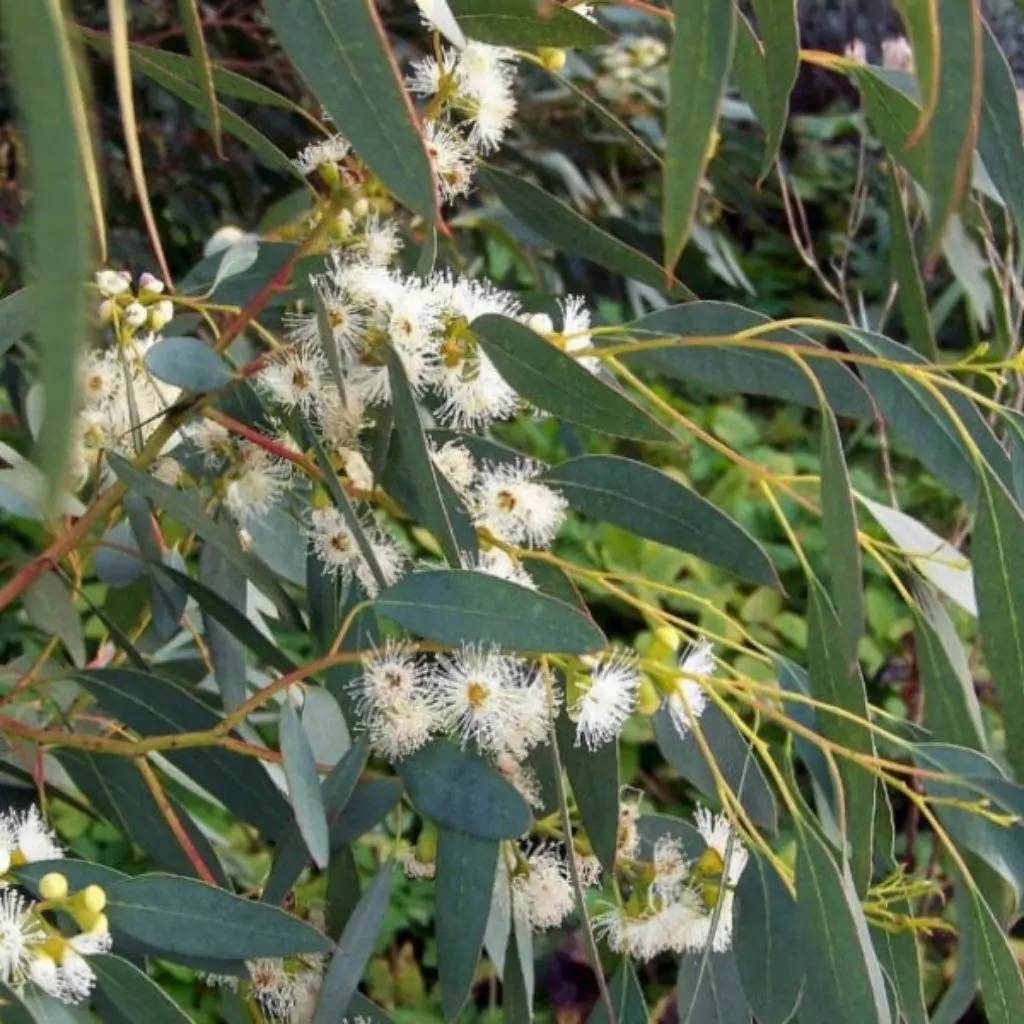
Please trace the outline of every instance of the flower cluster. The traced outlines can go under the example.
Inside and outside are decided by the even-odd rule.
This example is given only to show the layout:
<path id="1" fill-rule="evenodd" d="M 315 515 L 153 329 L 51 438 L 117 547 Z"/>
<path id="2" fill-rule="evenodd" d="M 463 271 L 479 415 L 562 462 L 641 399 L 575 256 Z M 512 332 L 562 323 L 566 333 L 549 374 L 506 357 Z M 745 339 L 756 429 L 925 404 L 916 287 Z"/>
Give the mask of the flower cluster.
<path id="1" fill-rule="evenodd" d="M 95 975 L 86 958 L 110 950 L 111 940 L 105 913 L 106 893 L 99 885 L 89 885 L 74 893 L 70 892 L 67 877 L 56 871 L 45 874 L 38 884 L 43 903 L 32 903 L 14 887 L 7 875 L 12 868 L 64 858 L 63 852 L 37 809 L 33 807 L 24 813 L 10 811 L 0 814 L 0 946 L 0 981 L 19 992 L 30 982 L 48 994 L 66 1003 L 77 1003 L 87 998 L 95 982 Z M 75 922 L 79 932 L 68 937 L 44 915 L 44 911 L 60 911 Z"/>
<path id="2" fill-rule="evenodd" d="M 594 87 L 599 97 L 607 102 L 622 105 L 637 101 L 660 104 L 664 101 L 668 86 L 667 71 L 668 47 L 664 41 L 653 35 L 619 37 L 600 51 Z"/>
<path id="3" fill-rule="evenodd" d="M 694 823 L 707 848 L 693 861 L 687 860 L 680 841 L 670 836 L 662 836 L 654 843 L 652 859 L 631 874 L 635 887 L 624 904 L 605 911 L 595 919 L 595 930 L 606 938 L 612 949 L 641 960 L 649 960 L 663 952 L 700 953 L 707 949 L 720 953 L 731 948 L 735 889 L 748 861 L 749 853 L 724 816 L 714 816 L 705 808 L 697 808 Z"/>
<path id="4" fill-rule="evenodd" d="M 266 958 L 246 961 L 251 995 L 264 1019 L 272 1024 L 305 1024 L 314 1018 L 317 1003 L 323 983 L 325 958 L 315 954 L 306 954 L 286 959 Z M 240 979 L 234 976 L 202 973 L 201 978 L 208 985 L 237 991 Z"/>
<path id="5" fill-rule="evenodd" d="M 87 352 L 78 365 L 80 406 L 70 459 L 69 484 L 76 490 L 83 486 L 99 452 L 105 450 L 134 455 L 140 450 L 159 425 L 163 415 L 179 397 L 180 390 L 159 380 L 150 373 L 146 365 L 146 354 L 161 340 L 158 332 L 173 317 L 173 303 L 163 297 L 164 283 L 150 274 L 142 273 L 133 291 L 131 276 L 123 271 L 101 270 L 94 277 L 102 299 L 99 308 L 101 318 L 112 326 L 115 339 L 113 346 Z"/>

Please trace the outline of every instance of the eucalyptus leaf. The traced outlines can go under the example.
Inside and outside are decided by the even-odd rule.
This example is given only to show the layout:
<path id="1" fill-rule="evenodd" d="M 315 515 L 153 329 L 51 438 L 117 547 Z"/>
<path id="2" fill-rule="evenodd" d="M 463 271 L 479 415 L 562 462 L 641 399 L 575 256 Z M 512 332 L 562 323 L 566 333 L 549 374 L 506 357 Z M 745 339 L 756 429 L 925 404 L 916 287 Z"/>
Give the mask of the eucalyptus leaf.
<path id="1" fill-rule="evenodd" d="M 165 337 L 146 352 L 144 359 L 148 371 L 162 381 L 190 391 L 203 391 L 214 390 L 227 384 L 232 378 L 231 370 L 212 348 L 195 338 L 183 337 Z"/>

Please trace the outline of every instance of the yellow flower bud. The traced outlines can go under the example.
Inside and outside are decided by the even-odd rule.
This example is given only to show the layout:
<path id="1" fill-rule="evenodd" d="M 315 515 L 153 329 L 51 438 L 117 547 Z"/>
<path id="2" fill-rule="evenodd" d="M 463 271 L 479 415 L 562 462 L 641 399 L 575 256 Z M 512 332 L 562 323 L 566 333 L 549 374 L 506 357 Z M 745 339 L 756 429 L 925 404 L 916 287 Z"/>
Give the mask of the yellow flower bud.
<path id="1" fill-rule="evenodd" d="M 566 62 L 566 53 L 564 49 L 548 47 L 542 47 L 538 49 L 538 56 L 545 67 L 552 72 L 556 72 L 562 69 Z"/>
<path id="2" fill-rule="evenodd" d="M 437 828 L 427 821 L 421 831 L 416 844 L 416 859 L 422 863 L 432 863 L 436 860 L 438 837 Z"/>
<path id="3" fill-rule="evenodd" d="M 88 930 L 92 934 L 105 934 L 109 932 L 109 925 L 107 916 L 103 913 L 98 913 L 92 925 Z"/>
<path id="4" fill-rule="evenodd" d="M 4 875 L 10 870 L 11 864 L 11 857 L 9 852 L 5 850 L 0 850 L 0 875 Z"/>
<path id="5" fill-rule="evenodd" d="M 671 664 L 675 662 L 681 643 L 681 634 L 672 626 L 661 626 L 654 630 L 648 654 L 651 659 L 666 664 Z"/>
<path id="6" fill-rule="evenodd" d="M 63 900 L 68 895 L 68 882 L 66 877 L 58 872 L 52 872 L 43 876 L 39 884 L 39 891 L 43 899 L 51 901 Z"/>
<path id="7" fill-rule="evenodd" d="M 107 898 L 105 890 L 98 885 L 93 884 L 88 886 L 75 895 L 76 902 L 85 909 L 93 913 L 98 913 L 104 910 L 107 903 Z"/>
<path id="8" fill-rule="evenodd" d="M 650 717 L 654 715 L 661 705 L 661 699 L 656 687 L 647 675 L 642 675 L 640 684 L 636 708 L 637 713 L 646 717 Z"/>

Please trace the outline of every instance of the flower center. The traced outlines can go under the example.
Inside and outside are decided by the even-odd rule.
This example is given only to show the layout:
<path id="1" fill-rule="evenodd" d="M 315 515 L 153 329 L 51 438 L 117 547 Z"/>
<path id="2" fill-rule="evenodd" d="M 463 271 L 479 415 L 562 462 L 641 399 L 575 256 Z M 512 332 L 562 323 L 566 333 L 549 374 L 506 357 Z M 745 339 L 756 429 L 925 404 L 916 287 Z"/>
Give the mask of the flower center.
<path id="1" fill-rule="evenodd" d="M 467 700 L 471 709 L 478 710 L 485 702 L 489 694 L 489 690 L 486 684 L 482 682 L 473 680 L 467 685 L 466 692 Z"/>

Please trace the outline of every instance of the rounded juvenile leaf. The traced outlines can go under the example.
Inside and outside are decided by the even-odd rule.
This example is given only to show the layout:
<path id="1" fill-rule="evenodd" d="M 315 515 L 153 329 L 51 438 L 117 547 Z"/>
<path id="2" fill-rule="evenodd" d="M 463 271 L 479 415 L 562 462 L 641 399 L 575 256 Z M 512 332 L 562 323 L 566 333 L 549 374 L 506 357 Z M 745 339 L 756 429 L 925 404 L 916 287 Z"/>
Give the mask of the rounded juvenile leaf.
<path id="1" fill-rule="evenodd" d="M 216 389 L 228 383 L 232 377 L 231 371 L 217 353 L 198 339 L 183 337 L 175 338 L 166 338 L 147 351 L 145 358 L 146 367 L 154 376 L 165 382 L 189 391 L 203 391 Z"/>
<path id="2" fill-rule="evenodd" d="M 302 953 L 319 953 L 330 949 L 330 941 L 306 923 L 268 904 L 244 899 L 206 883 L 164 874 L 150 874 L 126 880 L 109 888 L 107 913 L 112 931 L 138 941 L 150 948 L 172 954 L 221 959 L 280 957 Z"/>
<path id="3" fill-rule="evenodd" d="M 385 591 L 374 604 L 378 612 L 414 633 L 448 644 L 468 642 L 492 642 L 513 650 L 570 653 L 584 653 L 602 648 L 606 641 L 598 627 L 584 615 L 561 601 L 498 578 L 466 570 L 438 570 L 413 573 Z"/>
<path id="4" fill-rule="evenodd" d="M 443 827 L 484 839 L 509 839 L 519 837 L 529 829 L 530 811 L 518 791 L 481 758 L 446 741 L 438 740 L 407 758 L 400 765 L 410 798 L 421 813 Z"/>

